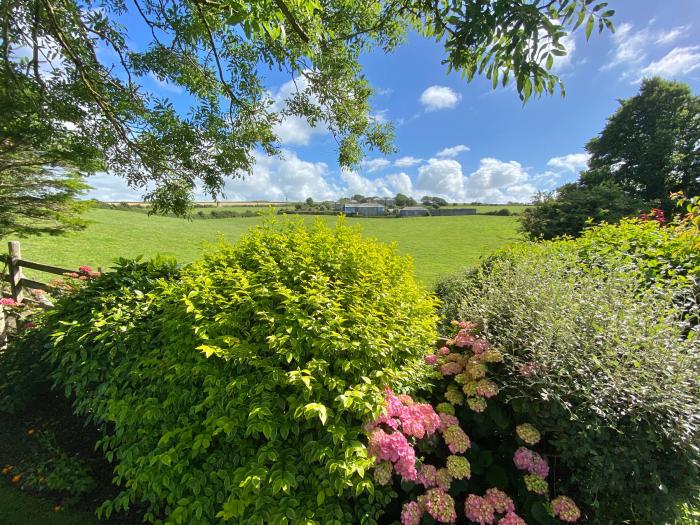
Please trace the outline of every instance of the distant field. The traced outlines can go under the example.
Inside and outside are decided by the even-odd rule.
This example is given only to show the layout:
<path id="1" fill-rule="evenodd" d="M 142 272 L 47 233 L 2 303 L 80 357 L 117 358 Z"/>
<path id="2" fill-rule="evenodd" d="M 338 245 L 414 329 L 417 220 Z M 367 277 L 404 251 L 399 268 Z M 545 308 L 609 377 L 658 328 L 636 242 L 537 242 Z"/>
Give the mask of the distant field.
<path id="1" fill-rule="evenodd" d="M 215 243 L 222 237 L 233 242 L 245 231 L 260 221 L 259 217 L 187 221 L 182 219 L 150 216 L 145 214 L 101 209 L 95 209 L 86 214 L 92 224 L 82 232 L 62 237 L 40 237 L 21 240 L 23 258 L 70 268 L 83 264 L 108 267 L 116 257 L 154 256 L 159 253 L 176 257 L 179 262 L 190 262 L 198 257 L 207 243 Z M 365 234 L 385 242 L 396 242 L 401 253 L 413 255 L 416 277 L 429 286 L 439 277 L 476 264 L 482 256 L 487 255 L 503 245 L 518 239 L 516 218 L 477 215 L 450 217 L 424 217 L 393 219 L 347 219 L 352 224 L 360 224 Z M 329 222 L 334 222 L 336 217 L 322 217 Z"/>

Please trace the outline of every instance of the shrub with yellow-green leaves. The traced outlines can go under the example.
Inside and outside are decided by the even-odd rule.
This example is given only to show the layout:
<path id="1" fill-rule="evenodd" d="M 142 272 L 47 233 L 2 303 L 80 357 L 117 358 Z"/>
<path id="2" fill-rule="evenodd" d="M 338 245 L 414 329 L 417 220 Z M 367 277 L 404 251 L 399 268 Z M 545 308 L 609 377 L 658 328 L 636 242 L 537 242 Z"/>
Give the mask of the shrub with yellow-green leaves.
<path id="1" fill-rule="evenodd" d="M 106 513 L 143 504 L 150 522 L 209 524 L 224 521 L 240 524 L 373 524 L 391 495 L 386 488 L 375 486 L 369 471 L 374 461 L 363 442 L 363 424 L 380 414 L 385 385 L 409 392 L 426 385 L 423 357 L 436 340 L 434 299 L 413 281 L 411 261 L 396 254 L 395 248 L 363 238 L 356 230 L 341 223 L 337 227 L 271 219 L 232 245 L 223 244 L 199 261 L 178 271 L 177 276 L 159 280 L 146 291 L 126 285 L 109 295 L 90 293 L 102 279 L 89 284 L 52 312 L 45 328 L 52 334 L 50 352 L 56 382 L 75 397 L 75 410 L 105 429 L 100 447 L 115 467 L 115 479 L 124 487 L 120 495 L 101 508 Z"/>

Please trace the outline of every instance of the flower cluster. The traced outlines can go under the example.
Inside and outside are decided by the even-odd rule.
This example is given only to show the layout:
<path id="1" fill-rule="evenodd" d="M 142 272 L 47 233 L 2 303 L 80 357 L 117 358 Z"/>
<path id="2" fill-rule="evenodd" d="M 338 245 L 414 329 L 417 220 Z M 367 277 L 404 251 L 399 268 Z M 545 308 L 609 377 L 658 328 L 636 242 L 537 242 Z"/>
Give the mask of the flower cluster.
<path id="1" fill-rule="evenodd" d="M 514 454 L 513 460 L 517 468 L 521 470 L 527 470 L 529 473 L 544 479 L 548 476 L 549 468 L 547 461 L 538 454 L 538 453 L 524 447 L 520 447 Z"/>
<path id="2" fill-rule="evenodd" d="M 540 433 L 534 426 L 529 423 L 525 423 L 520 425 L 516 426 L 516 433 L 521 440 L 530 445 L 535 445 L 540 441 L 541 437 Z"/>
<path id="3" fill-rule="evenodd" d="M 418 505 L 436 521 L 443 523 L 453 523 L 456 519 L 455 502 L 451 496 L 445 491 L 439 488 L 434 488 L 428 490 L 425 494 L 418 497 Z"/>
<path id="4" fill-rule="evenodd" d="M 369 451 L 377 460 L 373 475 L 378 484 L 390 484 L 393 473 L 422 487 L 425 492 L 412 501 L 405 503 L 401 513 L 401 525 L 419 525 L 426 514 L 438 523 L 454 523 L 457 519 L 454 498 L 449 494 L 455 481 L 472 479 L 471 464 L 465 454 L 471 447 L 471 440 L 460 424 L 461 410 L 455 407 L 466 405 L 471 411 L 482 412 L 488 408 L 489 400 L 499 395 L 499 386 L 487 377 L 489 370 L 488 364 L 502 362 L 504 356 L 486 340 L 475 333 L 476 324 L 464 322 L 453 322 L 455 333 L 444 345 L 425 358 L 425 363 L 440 373 L 445 380 L 444 395 L 446 400 L 433 407 L 427 404 L 417 403 L 409 396 L 397 396 L 390 390 L 385 391 L 386 409 L 378 419 L 367 427 L 369 434 Z M 469 494 L 464 501 L 464 514 L 471 523 L 495 525 L 527 525 L 516 512 L 515 503 L 502 489 L 490 488 L 483 495 Z M 514 451 L 513 460 L 517 469 L 525 471 L 523 478 L 529 492 L 541 495 L 547 504 L 549 464 L 539 453 L 523 446 Z M 564 521 L 575 521 L 581 513 L 571 499 L 561 496 L 548 504 L 552 514 Z M 515 428 L 515 434 L 525 445 L 532 446 L 541 441 L 541 434 L 531 423 L 522 423 Z M 425 461 L 432 458 L 437 436 L 441 436 L 449 453 L 443 467 Z M 539 372 L 536 364 L 528 363 L 519 370 L 524 377 Z M 424 450 L 428 457 L 421 455 Z"/>
<path id="5" fill-rule="evenodd" d="M 563 521 L 570 522 L 574 522 L 578 520 L 581 514 L 579 509 L 571 498 L 564 496 L 559 496 L 551 501 L 551 507 L 554 515 Z"/>
<path id="6" fill-rule="evenodd" d="M 5 306 L 13 307 L 14 306 L 18 306 L 19 304 L 14 299 L 10 298 L 6 298 L 2 297 L 4 298 L 0 298 L 0 305 Z"/>
<path id="7" fill-rule="evenodd" d="M 464 456 L 449 455 L 446 462 L 448 471 L 452 478 L 457 479 L 467 479 L 471 478 L 471 466 L 468 460 Z"/>
<path id="8" fill-rule="evenodd" d="M 488 500 L 483 497 L 473 494 L 469 494 L 465 502 L 465 516 L 470 520 L 481 525 L 492 524 L 495 518 L 494 514 L 495 510 Z"/>
<path id="9" fill-rule="evenodd" d="M 401 521 L 402 525 L 419 525 L 420 523 L 423 512 L 418 503 L 413 501 L 404 504 L 401 515 Z"/>
<path id="10" fill-rule="evenodd" d="M 416 464 L 415 450 L 407 438 L 415 438 L 419 439 L 434 434 L 441 425 L 441 420 L 430 404 L 420 403 L 415 403 L 410 396 L 397 396 L 390 390 L 385 391 L 386 410 L 378 419 L 368 426 L 369 436 L 369 452 L 380 462 L 388 462 L 389 467 L 385 466 L 380 463 L 380 473 L 375 475 L 380 483 L 387 484 L 390 479 L 392 465 L 398 475 L 407 480 L 415 481 L 418 475 Z"/>
<path id="11" fill-rule="evenodd" d="M 548 485 L 547 481 L 537 476 L 532 474 L 524 475 L 524 482 L 528 491 L 532 492 L 536 494 L 543 495 L 547 494 L 548 490 Z"/>

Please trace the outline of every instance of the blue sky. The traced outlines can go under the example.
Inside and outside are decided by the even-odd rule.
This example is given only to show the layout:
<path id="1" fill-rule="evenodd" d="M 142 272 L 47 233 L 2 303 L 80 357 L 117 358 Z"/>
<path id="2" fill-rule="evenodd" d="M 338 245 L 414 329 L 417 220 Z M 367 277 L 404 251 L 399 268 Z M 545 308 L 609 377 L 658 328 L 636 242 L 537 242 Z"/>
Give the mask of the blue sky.
<path id="1" fill-rule="evenodd" d="M 441 61 L 444 53 L 439 45 L 412 34 L 407 43 L 392 54 L 372 53 L 363 58 L 366 76 L 378 91 L 373 103 L 375 117 L 395 122 L 397 154 L 386 157 L 369 152 L 368 159 L 354 171 L 341 171 L 337 166 L 335 141 L 324 129 L 313 129 L 297 118 L 283 123 L 278 130 L 283 150 L 282 158 L 270 158 L 258 153 L 254 172 L 244 180 L 230 180 L 225 188 L 228 200 L 300 200 L 310 196 L 319 201 L 355 194 L 389 196 L 401 191 L 415 196 L 439 195 L 456 202 L 527 202 L 537 190 L 550 190 L 575 178 L 586 162 L 584 144 L 603 129 L 607 117 L 616 109 L 618 99 L 635 95 L 642 77 L 655 75 L 687 82 L 696 94 L 700 92 L 700 0 L 608 0 L 615 12 L 616 33 L 594 34 L 587 43 L 581 29 L 568 37 L 567 46 L 571 53 L 554 65 L 566 85 L 566 96 L 554 95 L 531 100 L 524 107 L 512 88 L 492 90 L 489 81 L 479 78 L 468 84 L 457 74 L 448 75 Z M 99 174 L 87 180 L 94 188 L 88 196 L 104 200 L 139 200 L 142 191 L 130 189 L 123 181 L 108 174 Z M 181 90 L 152 78 L 144 80 L 144 86 L 184 107 L 188 96 Z M 269 77 L 270 95 L 281 102 L 293 87 L 288 77 Z"/>

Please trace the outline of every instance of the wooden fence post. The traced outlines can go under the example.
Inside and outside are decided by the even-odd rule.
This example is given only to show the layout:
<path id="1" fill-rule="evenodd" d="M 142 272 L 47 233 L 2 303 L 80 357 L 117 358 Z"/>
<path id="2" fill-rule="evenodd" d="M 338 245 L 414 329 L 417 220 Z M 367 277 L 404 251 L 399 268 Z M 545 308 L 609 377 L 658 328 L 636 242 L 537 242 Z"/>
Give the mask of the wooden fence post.
<path id="1" fill-rule="evenodd" d="M 8 270 L 10 281 L 12 298 L 19 303 L 23 300 L 22 285 L 23 274 L 19 262 L 21 256 L 20 241 L 9 241 L 8 244 L 9 251 L 8 266 Z"/>

